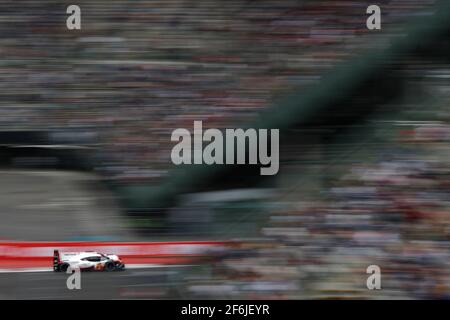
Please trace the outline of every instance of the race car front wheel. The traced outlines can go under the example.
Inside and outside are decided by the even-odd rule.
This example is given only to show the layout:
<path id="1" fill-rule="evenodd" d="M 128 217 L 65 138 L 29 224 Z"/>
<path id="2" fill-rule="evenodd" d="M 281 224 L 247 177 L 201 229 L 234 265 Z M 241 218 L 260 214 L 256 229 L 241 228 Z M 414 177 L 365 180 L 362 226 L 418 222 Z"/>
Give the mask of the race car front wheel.
<path id="1" fill-rule="evenodd" d="M 105 265 L 104 270 L 107 271 L 113 271 L 115 268 L 115 266 L 113 262 L 107 262 Z"/>

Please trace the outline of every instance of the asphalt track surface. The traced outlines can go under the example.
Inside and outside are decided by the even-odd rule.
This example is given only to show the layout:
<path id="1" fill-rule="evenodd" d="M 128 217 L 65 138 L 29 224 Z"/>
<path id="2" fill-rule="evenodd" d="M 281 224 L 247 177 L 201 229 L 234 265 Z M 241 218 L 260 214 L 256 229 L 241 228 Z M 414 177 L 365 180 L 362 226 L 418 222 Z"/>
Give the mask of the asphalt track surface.
<path id="1" fill-rule="evenodd" d="M 112 272 L 81 272 L 81 289 L 68 290 L 67 283 L 70 274 L 51 272 L 53 271 L 39 272 L 8 272 L 0 273 L 0 299 L 52 299 L 76 300 L 84 299 L 184 299 L 185 295 L 182 290 L 185 272 L 190 272 L 192 266 L 155 266 L 146 268 Z"/>

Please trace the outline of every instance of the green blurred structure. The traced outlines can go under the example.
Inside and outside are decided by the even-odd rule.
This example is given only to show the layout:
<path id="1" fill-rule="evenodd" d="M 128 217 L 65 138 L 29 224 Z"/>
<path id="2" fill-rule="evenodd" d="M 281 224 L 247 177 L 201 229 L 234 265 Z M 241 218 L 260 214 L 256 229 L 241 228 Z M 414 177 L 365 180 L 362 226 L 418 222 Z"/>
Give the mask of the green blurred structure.
<path id="1" fill-rule="evenodd" d="M 441 1 L 435 6 L 436 10 L 434 15 L 416 18 L 405 26 L 405 37 L 386 39 L 374 50 L 363 52 L 356 58 L 338 65 L 333 72 L 323 78 L 319 85 L 314 86 L 309 91 L 295 92 L 274 103 L 271 107 L 261 113 L 257 122 L 248 124 L 248 128 L 279 128 L 281 135 L 280 139 L 281 149 L 284 141 L 290 139 L 286 133 L 293 128 L 330 127 L 344 128 L 325 133 L 318 131 L 319 140 L 325 143 L 334 143 L 350 136 L 357 139 L 362 138 L 362 135 L 348 135 L 348 129 L 357 124 L 358 131 L 366 118 L 381 112 L 393 112 L 397 110 L 384 110 L 379 107 L 384 103 L 395 99 L 404 94 L 402 79 L 397 72 L 405 66 L 405 57 L 432 57 L 438 59 L 450 59 L 450 49 L 447 42 L 443 46 L 439 42 L 450 34 L 450 1 Z M 222 174 L 231 174 L 229 166 L 192 165 L 187 167 L 181 166 L 174 169 L 162 185 L 140 185 L 115 187 L 125 207 L 132 211 L 144 212 L 171 206 L 176 203 L 178 195 L 199 191 L 216 177 Z M 358 102 L 357 96 L 369 97 L 364 105 Z M 366 103 L 370 99 L 370 106 Z M 439 51 L 434 50 L 438 47 Z"/>

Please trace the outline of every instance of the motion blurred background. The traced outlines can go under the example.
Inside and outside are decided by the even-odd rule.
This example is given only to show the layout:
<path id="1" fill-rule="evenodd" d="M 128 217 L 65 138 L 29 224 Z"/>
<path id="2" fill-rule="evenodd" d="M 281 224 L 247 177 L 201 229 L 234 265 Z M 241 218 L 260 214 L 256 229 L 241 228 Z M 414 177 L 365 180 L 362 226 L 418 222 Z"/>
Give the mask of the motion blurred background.
<path id="1" fill-rule="evenodd" d="M 142 242 L 225 241 L 230 245 L 185 265 L 162 265 L 115 274 L 83 274 L 83 290 L 72 292 L 65 287 L 66 275 L 0 270 L 0 297 L 4 299 L 91 298 L 145 298 L 324 299 L 328 298 L 399 299 L 446 299 L 450 297 L 450 145 L 450 45 L 450 5 L 448 1 L 418 0 L 343 1 L 301 0 L 138 0 L 16 1 L 0 0 L 0 237 L 1 241 L 138 241 Z M 174 166 L 170 160 L 172 131 L 177 128 L 193 129 L 193 120 L 202 120 L 204 128 L 280 128 L 280 170 L 277 176 L 260 176 L 258 166 Z M 377 264 L 382 270 L 382 291 L 366 289 L 366 267 Z M 71 4 L 80 5 L 82 30 L 66 30 L 66 7 Z M 381 30 L 366 29 L 366 8 L 373 3 L 381 6 Z"/>

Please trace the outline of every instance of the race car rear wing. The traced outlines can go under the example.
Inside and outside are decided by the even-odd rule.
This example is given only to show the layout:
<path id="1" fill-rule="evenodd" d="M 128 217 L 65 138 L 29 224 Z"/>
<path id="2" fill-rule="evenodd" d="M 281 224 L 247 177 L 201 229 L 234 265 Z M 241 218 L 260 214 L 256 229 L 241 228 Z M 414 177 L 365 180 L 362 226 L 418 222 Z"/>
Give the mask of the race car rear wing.
<path id="1" fill-rule="evenodd" d="M 53 259 L 53 267 L 54 271 L 58 271 L 60 261 L 60 257 L 59 250 L 54 250 Z"/>

